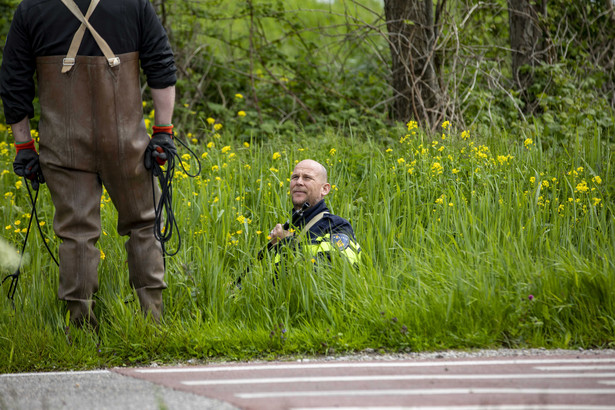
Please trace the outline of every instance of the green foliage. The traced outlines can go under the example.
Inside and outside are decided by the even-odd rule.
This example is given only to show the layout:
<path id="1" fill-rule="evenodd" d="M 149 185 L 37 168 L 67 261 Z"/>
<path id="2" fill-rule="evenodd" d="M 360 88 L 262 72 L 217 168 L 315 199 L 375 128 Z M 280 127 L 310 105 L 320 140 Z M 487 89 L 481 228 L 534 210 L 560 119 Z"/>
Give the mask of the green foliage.
<path id="1" fill-rule="evenodd" d="M 479 135 L 444 123 L 436 136 L 409 124 L 405 130 L 391 129 L 376 135 L 367 129 L 327 130 L 320 134 L 277 135 L 258 143 L 235 137 L 242 123 L 233 125 L 207 124 L 209 131 L 189 143 L 201 160 L 202 174 L 196 179 L 176 171 L 174 204 L 183 244 L 178 254 L 167 261 L 164 323 L 156 327 L 141 317 L 135 296 L 128 284 L 123 241 L 115 232 L 116 215 L 107 194 L 102 197 L 103 234 L 98 244 L 104 255 L 100 267 L 100 284 L 95 311 L 101 323 L 100 335 L 65 326 L 65 310 L 56 299 L 57 272 L 38 235 L 31 233 L 14 309 L 4 295 L 0 300 L 0 359 L 2 372 L 98 367 L 184 360 L 271 358 L 291 354 L 329 354 L 366 349 L 405 351 L 507 347 L 603 347 L 615 344 L 615 302 L 608 291 L 615 285 L 613 199 L 615 195 L 613 152 L 597 128 L 581 136 L 573 151 L 543 150 L 539 141 L 499 131 Z M 288 178 L 295 162 L 308 156 L 326 165 L 334 188 L 326 200 L 334 212 L 351 220 L 364 253 L 361 267 L 354 269 L 343 259 L 334 257 L 330 266 L 317 265 L 300 254 L 288 256 L 277 275 L 270 258 L 256 259 L 272 226 L 288 218 Z M 24 238 L 29 209 L 25 187 L 10 171 L 12 153 L 4 130 L 0 147 L 1 235 L 17 248 Z M 53 210 L 47 190 L 42 186 L 38 212 L 53 251 L 58 245 L 50 229 Z M 196 169 L 195 160 L 184 158 L 188 171 Z M 241 275 L 242 290 L 233 286 Z M 180 129 L 180 135 L 190 135 L 189 129 Z"/>
<path id="2" fill-rule="evenodd" d="M 542 139 L 543 143 L 550 145 L 557 144 L 570 144 L 571 130 L 580 135 L 592 135 L 592 131 L 597 128 L 612 136 L 615 129 L 615 118 L 609 104 L 608 99 L 599 97 L 596 90 L 602 89 L 606 79 L 604 73 L 600 72 L 589 73 L 583 68 L 579 68 L 576 62 L 565 61 L 557 64 L 544 65 L 535 70 L 535 81 L 530 91 L 535 94 L 542 114 L 534 119 L 535 126 Z M 615 143 L 615 137 L 610 137 L 611 143 Z"/>
<path id="3" fill-rule="evenodd" d="M 181 101 L 192 111 L 201 112 L 227 123 L 237 115 L 234 96 L 239 93 L 245 97 L 245 107 L 251 127 L 241 129 L 248 135 L 270 135 L 274 132 L 295 133 L 299 124 L 304 129 L 317 129 L 325 125 L 357 124 L 382 126 L 386 112 L 371 109 L 387 98 L 386 65 L 382 65 L 380 54 L 386 52 L 386 43 L 366 29 L 367 20 L 378 18 L 364 6 L 352 8 L 352 2 L 341 2 L 328 9 L 318 3 L 267 1 L 256 1 L 223 3 L 212 1 L 208 2 L 171 2 L 167 25 L 180 69 L 178 88 Z"/>
<path id="4" fill-rule="evenodd" d="M 229 1 L 162 1 L 158 7 L 176 53 L 179 76 L 175 129 L 197 154 L 203 170 L 200 177 L 191 179 L 183 171 L 175 173 L 175 205 L 183 246 L 167 263 L 164 324 L 156 327 L 143 319 L 127 279 L 123 241 L 115 232 L 116 213 L 106 192 L 102 199 L 103 231 L 99 244 L 103 254 L 96 311 L 101 323 L 100 335 L 66 326 L 64 307 L 55 297 L 59 276 L 38 235 L 31 231 L 14 310 L 6 298 L 0 297 L 0 372 L 98 367 L 191 359 L 275 357 L 284 354 L 326 354 L 370 348 L 395 351 L 490 347 L 612 347 L 615 343 L 615 303 L 608 290 L 615 288 L 614 220 L 615 172 L 613 168 L 614 116 L 609 99 L 613 76 L 591 52 L 606 25 L 584 26 L 583 13 L 569 13 L 559 2 L 550 24 L 565 17 L 577 31 L 554 37 L 559 59 L 536 68 L 532 90 L 541 112 L 524 122 L 522 101 L 510 82 L 505 2 L 456 4 L 442 28 L 438 51 L 451 101 L 461 114 L 454 126 L 445 121 L 434 135 L 410 122 L 407 127 L 387 123 L 389 58 L 379 6 L 347 0 L 324 6 L 306 1 Z M 327 200 L 334 212 L 351 220 L 363 250 L 363 263 L 357 271 L 335 258 L 328 270 L 299 255 L 289 257 L 277 277 L 269 258 L 255 259 L 273 225 L 288 219 L 288 178 L 295 162 L 308 157 L 326 164 L 334 187 Z M 17 248 L 23 242 L 31 210 L 24 184 L 10 171 L 13 152 L 9 133 L 3 126 L 0 130 L 0 236 Z M 52 232 L 53 206 L 43 185 L 37 211 L 52 251 L 59 244 Z M 198 165 L 187 156 L 184 164 L 191 173 Z M 580 40 L 564 51 L 570 35 Z M 233 286 L 241 275 L 243 290 Z M 587 10 L 601 24 L 603 16 Z"/>

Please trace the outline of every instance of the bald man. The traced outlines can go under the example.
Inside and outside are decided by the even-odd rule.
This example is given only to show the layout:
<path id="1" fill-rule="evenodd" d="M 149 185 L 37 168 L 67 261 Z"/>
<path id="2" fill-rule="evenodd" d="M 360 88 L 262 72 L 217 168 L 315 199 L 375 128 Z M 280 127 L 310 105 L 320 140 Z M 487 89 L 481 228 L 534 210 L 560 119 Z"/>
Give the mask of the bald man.
<path id="1" fill-rule="evenodd" d="M 281 245 L 293 243 L 299 235 L 305 235 L 307 243 L 302 245 L 302 249 L 317 259 L 323 256 L 330 256 L 331 252 L 338 251 L 354 264 L 358 262 L 360 254 L 360 247 L 356 241 L 354 231 L 350 223 L 345 219 L 331 213 L 327 207 L 324 199 L 331 189 L 331 185 L 327 182 L 327 170 L 322 164 L 307 158 L 296 165 L 291 176 L 290 187 L 290 192 L 293 208 L 290 220 L 285 225 L 277 224 L 270 233 L 270 240 L 268 249 L 276 251 Z M 280 257 L 277 251 L 275 261 L 279 262 Z"/>

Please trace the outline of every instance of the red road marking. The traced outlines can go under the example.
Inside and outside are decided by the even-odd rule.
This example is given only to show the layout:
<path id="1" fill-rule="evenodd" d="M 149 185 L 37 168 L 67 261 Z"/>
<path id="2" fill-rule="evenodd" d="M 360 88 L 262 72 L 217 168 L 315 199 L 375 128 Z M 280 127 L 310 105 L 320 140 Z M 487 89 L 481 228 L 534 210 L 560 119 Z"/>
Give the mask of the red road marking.
<path id="1" fill-rule="evenodd" d="M 330 407 L 356 409 L 391 407 L 435 410 L 442 408 L 459 410 L 480 409 L 515 410 L 561 410 L 565 409 L 604 410 L 615 410 L 615 356 L 595 356 L 575 358 L 570 356 L 521 359 L 508 359 L 490 358 L 466 360 L 448 360 L 424 361 L 420 360 L 347 362 L 297 362 L 219 365 L 215 366 L 127 369 L 114 369 L 114 371 L 174 388 L 229 402 L 243 409 L 299 409 Z"/>

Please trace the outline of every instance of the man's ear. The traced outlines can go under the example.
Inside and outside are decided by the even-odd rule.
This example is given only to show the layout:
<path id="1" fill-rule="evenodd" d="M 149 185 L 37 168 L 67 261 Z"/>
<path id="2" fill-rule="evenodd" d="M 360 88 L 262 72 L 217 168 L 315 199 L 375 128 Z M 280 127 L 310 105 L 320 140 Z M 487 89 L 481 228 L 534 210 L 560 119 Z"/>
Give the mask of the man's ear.
<path id="1" fill-rule="evenodd" d="M 330 191 L 331 189 L 331 185 L 329 183 L 325 183 L 322 188 L 321 190 L 322 194 L 323 197 L 327 195 Z"/>

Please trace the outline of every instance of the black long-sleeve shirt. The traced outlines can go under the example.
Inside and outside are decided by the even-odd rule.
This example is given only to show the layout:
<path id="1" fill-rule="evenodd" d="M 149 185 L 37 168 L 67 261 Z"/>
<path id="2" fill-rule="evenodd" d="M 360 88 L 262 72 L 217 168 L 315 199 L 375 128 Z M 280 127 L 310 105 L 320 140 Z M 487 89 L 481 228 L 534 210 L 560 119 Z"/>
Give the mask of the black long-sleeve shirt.
<path id="1" fill-rule="evenodd" d="M 66 55 L 74 35 L 81 23 L 60 0 L 23 0 L 16 10 L 8 35 L 0 70 L 0 95 L 2 99 L 7 123 L 13 124 L 27 116 L 31 118 L 34 114 L 33 103 L 35 92 L 34 73 L 36 69 L 36 57 L 47 56 Z M 173 54 L 166 34 L 149 0 L 104 0 L 99 3 L 88 21 L 108 44 L 115 55 L 138 51 L 141 67 L 151 88 L 165 88 L 176 83 L 176 70 Z M 77 55 L 101 56 L 104 55 L 87 28 Z M 85 15 L 91 0 L 75 0 L 81 11 Z"/>

